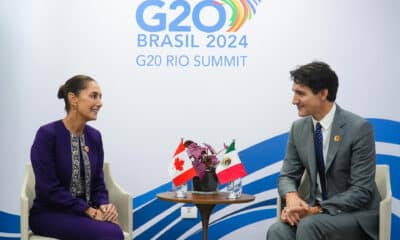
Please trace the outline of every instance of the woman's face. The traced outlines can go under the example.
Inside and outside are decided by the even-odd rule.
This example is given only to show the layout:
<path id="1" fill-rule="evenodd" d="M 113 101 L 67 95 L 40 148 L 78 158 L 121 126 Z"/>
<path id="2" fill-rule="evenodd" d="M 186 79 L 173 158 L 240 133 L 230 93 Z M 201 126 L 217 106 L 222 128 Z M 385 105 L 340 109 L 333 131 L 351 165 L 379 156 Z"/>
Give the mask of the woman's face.
<path id="1" fill-rule="evenodd" d="M 85 121 L 96 120 L 98 112 L 102 106 L 102 100 L 101 102 L 102 94 L 99 85 L 94 81 L 88 81 L 85 89 L 81 90 L 79 94 L 76 98 L 76 111 Z"/>

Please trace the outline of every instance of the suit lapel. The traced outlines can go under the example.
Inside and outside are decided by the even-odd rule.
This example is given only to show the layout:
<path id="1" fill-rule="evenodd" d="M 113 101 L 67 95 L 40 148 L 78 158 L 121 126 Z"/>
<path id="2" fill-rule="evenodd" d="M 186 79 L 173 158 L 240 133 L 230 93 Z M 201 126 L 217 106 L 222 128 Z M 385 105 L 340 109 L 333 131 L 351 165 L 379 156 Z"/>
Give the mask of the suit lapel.
<path id="1" fill-rule="evenodd" d="M 325 172 L 328 172 L 329 169 L 332 164 L 333 161 L 342 141 L 344 135 L 344 131 L 343 127 L 345 123 L 343 117 L 341 113 L 342 112 L 341 108 L 337 105 L 335 116 L 332 125 L 331 133 L 329 143 L 329 145 L 327 157 L 325 164 Z"/>
<path id="2" fill-rule="evenodd" d="M 301 135 L 305 137 L 304 140 L 304 144 L 306 144 L 306 149 L 308 149 L 307 155 L 308 157 L 309 170 L 310 172 L 310 177 L 313 183 L 316 183 L 317 174 L 316 159 L 315 155 L 314 134 L 314 129 L 311 117 L 308 120 L 304 129 L 305 132 Z"/>

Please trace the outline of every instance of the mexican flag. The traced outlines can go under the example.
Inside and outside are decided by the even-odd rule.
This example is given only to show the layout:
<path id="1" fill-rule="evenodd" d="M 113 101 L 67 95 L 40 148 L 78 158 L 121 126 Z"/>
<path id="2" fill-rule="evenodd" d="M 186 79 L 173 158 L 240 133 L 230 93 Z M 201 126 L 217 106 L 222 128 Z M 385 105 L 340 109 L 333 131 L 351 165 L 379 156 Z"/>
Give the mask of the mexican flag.
<path id="1" fill-rule="evenodd" d="M 235 149 L 235 142 L 233 141 L 229 146 L 226 151 L 223 157 L 223 159 L 219 164 L 216 169 L 217 176 L 220 183 L 220 184 L 224 184 L 239 178 L 242 177 L 246 176 L 246 172 L 242 163 L 241 162 L 237 152 Z"/>
<path id="2" fill-rule="evenodd" d="M 192 163 L 187 154 L 183 143 L 183 139 L 181 139 L 181 141 L 178 146 L 173 157 L 170 165 L 168 169 L 170 175 L 175 186 L 178 186 L 183 184 L 194 177 L 196 174 L 195 170 L 192 165 Z"/>

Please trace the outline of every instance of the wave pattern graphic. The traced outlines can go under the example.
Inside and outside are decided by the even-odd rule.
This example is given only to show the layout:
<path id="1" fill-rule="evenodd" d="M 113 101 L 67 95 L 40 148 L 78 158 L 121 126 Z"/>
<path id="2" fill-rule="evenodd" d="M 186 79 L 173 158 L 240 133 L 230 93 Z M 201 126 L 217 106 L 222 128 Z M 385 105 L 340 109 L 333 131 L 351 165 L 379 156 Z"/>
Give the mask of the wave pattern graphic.
<path id="1" fill-rule="evenodd" d="M 0 211 L 0 240 L 3 240 L 20 239 L 20 217 L 17 215 L 12 214 L 4 212 L 5 211 Z"/>
<path id="2" fill-rule="evenodd" d="M 243 26 L 246 21 L 251 19 L 256 13 L 256 6 L 262 1 L 260 0 L 219 0 L 222 2 L 215 1 L 215 3 L 220 4 L 224 4 L 228 6 L 231 10 L 232 14 L 229 20 L 230 21 L 229 26 L 230 26 L 227 32 L 236 32 Z"/>
<path id="3" fill-rule="evenodd" d="M 254 223 L 276 218 L 276 190 L 280 167 L 284 156 L 288 134 L 286 133 L 259 143 L 243 150 L 239 154 L 249 174 L 243 180 L 243 191 L 250 194 L 256 195 L 256 201 L 248 204 L 228 205 L 216 206 L 210 219 L 209 234 L 209 239 L 219 239 L 234 231 Z M 171 182 L 149 192 L 152 196 L 145 194 L 135 198 L 134 225 L 134 233 L 135 239 L 201 239 L 201 223 L 199 218 L 194 220 L 181 220 L 179 208 L 184 204 L 166 203 L 155 198 L 156 193 L 170 189 Z M 394 202 L 400 203 L 400 183 L 394 181 L 400 174 L 400 126 L 399 122 L 381 119 L 369 119 L 374 128 L 377 147 L 377 164 L 386 164 L 390 166 Z M 392 239 L 400 235 L 400 205 L 394 205 L 392 220 Z M 147 202 L 142 200 L 146 198 Z"/>
<path id="4" fill-rule="evenodd" d="M 209 239 L 219 239 L 237 230 L 258 222 L 274 219 L 276 215 L 277 180 L 285 151 L 288 134 L 286 133 L 261 142 L 241 151 L 239 154 L 249 174 L 243 180 L 243 191 L 256 196 L 256 200 L 252 203 L 228 205 L 217 205 L 213 211 L 210 221 L 209 232 Z M 181 220 L 180 215 L 180 207 L 185 205 L 161 201 L 156 198 L 157 193 L 171 190 L 171 182 L 168 182 L 134 198 L 134 209 L 133 213 L 134 221 L 134 239 L 144 240 L 153 239 L 185 239 L 194 240 L 201 239 L 201 218 Z M 400 178 L 400 122 L 374 118 L 369 120 L 374 126 L 377 149 L 377 164 L 386 164 L 390 166 L 391 181 L 393 197 L 392 226 L 392 239 L 397 239 L 400 235 L 400 182 L 395 180 Z M 11 239 L 19 239 L 19 216 L 0 211 L 0 240 Z M 220 190 L 224 191 L 225 186 L 221 186 Z"/>

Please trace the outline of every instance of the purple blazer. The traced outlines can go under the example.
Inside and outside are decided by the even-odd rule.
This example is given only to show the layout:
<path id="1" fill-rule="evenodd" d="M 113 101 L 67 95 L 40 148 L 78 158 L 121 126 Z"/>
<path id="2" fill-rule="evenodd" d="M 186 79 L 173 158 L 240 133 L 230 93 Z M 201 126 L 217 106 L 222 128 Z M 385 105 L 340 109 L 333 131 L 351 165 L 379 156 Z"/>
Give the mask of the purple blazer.
<path id="1" fill-rule="evenodd" d="M 34 140 L 31 150 L 31 160 L 36 182 L 35 187 L 36 195 L 31 212 L 33 214 L 51 210 L 59 210 L 79 214 L 83 214 L 85 210 L 89 207 L 89 203 L 83 199 L 74 197 L 70 190 L 72 175 L 72 162 L 71 139 L 70 133 L 65 127 L 62 121 L 59 120 L 40 127 Z M 90 164 L 90 200 L 91 206 L 96 206 L 108 203 L 108 193 L 105 187 L 103 172 L 103 167 L 104 155 L 101 135 L 99 131 L 87 125 L 85 125 L 83 132 L 86 149 Z"/>

